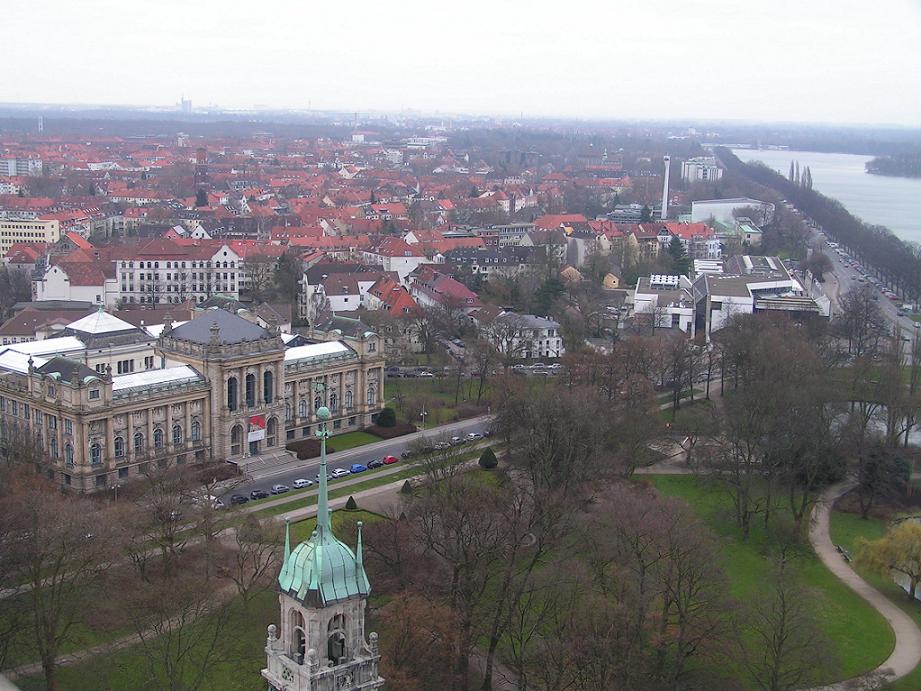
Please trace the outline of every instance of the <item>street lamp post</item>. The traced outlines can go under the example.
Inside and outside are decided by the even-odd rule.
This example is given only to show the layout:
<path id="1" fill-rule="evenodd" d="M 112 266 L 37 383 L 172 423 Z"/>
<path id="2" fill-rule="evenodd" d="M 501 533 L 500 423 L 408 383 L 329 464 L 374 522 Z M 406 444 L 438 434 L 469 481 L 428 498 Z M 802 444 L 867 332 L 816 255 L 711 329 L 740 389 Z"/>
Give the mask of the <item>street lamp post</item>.
<path id="1" fill-rule="evenodd" d="M 428 413 L 427 413 L 425 409 L 425 405 L 423 402 L 422 410 L 420 414 L 420 415 L 422 422 L 422 431 L 424 431 L 425 427 L 425 419 Z"/>

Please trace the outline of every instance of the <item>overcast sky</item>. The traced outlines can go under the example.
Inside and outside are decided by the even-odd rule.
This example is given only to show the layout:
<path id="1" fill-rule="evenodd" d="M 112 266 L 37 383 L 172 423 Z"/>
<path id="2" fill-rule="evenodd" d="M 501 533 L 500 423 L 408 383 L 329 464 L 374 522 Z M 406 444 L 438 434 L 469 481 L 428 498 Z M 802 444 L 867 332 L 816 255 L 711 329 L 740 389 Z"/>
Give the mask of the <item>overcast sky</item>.
<path id="1" fill-rule="evenodd" d="M 171 105 L 184 94 L 196 106 L 251 107 L 255 106 L 355 110 L 416 110 L 491 114 L 604 118 L 702 118 L 921 125 L 921 0 L 594 0 L 465 0 L 461 2 L 309 0 L 2 0 L 0 102 Z"/>

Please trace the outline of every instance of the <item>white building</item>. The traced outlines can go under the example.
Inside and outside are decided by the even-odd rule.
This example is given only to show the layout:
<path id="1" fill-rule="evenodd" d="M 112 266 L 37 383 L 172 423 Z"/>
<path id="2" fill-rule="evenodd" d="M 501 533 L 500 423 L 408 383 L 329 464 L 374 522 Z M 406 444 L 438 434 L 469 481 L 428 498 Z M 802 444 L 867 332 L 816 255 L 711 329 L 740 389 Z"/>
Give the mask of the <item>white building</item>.
<path id="1" fill-rule="evenodd" d="M 0 158 L 0 176 L 10 177 L 15 176 L 41 176 L 43 168 L 41 158 Z"/>
<path id="2" fill-rule="evenodd" d="M 33 281 L 33 290 L 36 301 L 58 300 L 63 301 L 81 301 L 108 307 L 115 307 L 121 297 L 117 281 L 110 263 L 102 262 L 69 262 L 49 266 L 41 278 Z"/>
<path id="3" fill-rule="evenodd" d="M 634 294 L 634 315 L 649 321 L 654 328 L 675 328 L 687 333 L 690 338 L 695 335 L 695 303 L 691 290 L 692 285 L 686 276 L 654 275 L 639 278 Z"/>
<path id="4" fill-rule="evenodd" d="M 529 314 L 521 315 L 511 312 L 504 312 L 482 327 L 482 335 L 487 339 L 504 355 L 520 359 L 560 358 L 566 353 L 560 331 L 560 324 L 552 319 Z"/>
<path id="5" fill-rule="evenodd" d="M 769 223 L 773 218 L 775 206 L 771 203 L 749 198 L 733 198 L 729 199 L 701 200 L 692 202 L 692 208 L 691 219 L 692 223 L 701 222 L 706 222 L 711 218 L 730 225 L 735 223 L 734 211 L 742 209 L 753 209 L 758 212 L 753 215 L 760 217 L 752 219 L 755 223 L 761 225 Z"/>
<path id="6" fill-rule="evenodd" d="M 692 183 L 700 181 L 713 181 L 720 180 L 722 176 L 722 169 L 718 166 L 715 157 L 697 157 L 686 160 L 682 164 L 682 179 L 687 182 Z"/>

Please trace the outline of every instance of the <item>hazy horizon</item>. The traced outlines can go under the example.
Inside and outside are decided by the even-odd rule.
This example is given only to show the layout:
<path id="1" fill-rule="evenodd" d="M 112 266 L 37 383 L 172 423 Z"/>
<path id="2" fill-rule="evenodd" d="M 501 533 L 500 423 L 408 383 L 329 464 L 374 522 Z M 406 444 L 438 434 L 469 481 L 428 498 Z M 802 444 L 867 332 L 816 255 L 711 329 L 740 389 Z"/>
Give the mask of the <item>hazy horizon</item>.
<path id="1" fill-rule="evenodd" d="M 22 67 L 7 74 L 1 99 L 10 104 L 169 108 L 185 95 L 198 108 L 341 111 L 572 119 L 801 123 L 805 124 L 921 126 L 921 70 L 905 69 L 921 57 L 921 3 L 899 0 L 878 6 L 861 2 L 821 0 L 804 5 L 784 0 L 763 7 L 708 0 L 692 3 L 661 0 L 604 4 L 575 0 L 561 11 L 546 1 L 522 6 L 473 0 L 457 13 L 433 13 L 430 4 L 413 0 L 388 8 L 362 3 L 349 8 L 270 0 L 236 14 L 218 0 L 206 0 L 187 6 L 177 0 L 164 0 L 154 5 L 99 0 L 77 3 L 12 1 L 5 11 L 6 29 L 2 53 Z"/>

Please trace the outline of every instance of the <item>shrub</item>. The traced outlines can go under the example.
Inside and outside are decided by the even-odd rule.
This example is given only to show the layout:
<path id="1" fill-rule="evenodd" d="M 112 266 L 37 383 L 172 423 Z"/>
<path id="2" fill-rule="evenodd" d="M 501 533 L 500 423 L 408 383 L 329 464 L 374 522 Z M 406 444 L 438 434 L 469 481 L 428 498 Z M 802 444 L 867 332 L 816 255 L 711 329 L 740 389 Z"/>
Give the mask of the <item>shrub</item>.
<path id="1" fill-rule="evenodd" d="M 404 494 L 413 494 L 413 489 L 412 485 L 409 480 L 405 480 L 401 488 L 400 492 Z"/>
<path id="2" fill-rule="evenodd" d="M 377 425 L 386 428 L 394 427 L 397 421 L 396 414 L 393 408 L 389 407 L 386 407 L 382 409 L 377 418 Z"/>
<path id="3" fill-rule="evenodd" d="M 384 439 L 391 439 L 408 434 L 418 431 L 415 425 L 408 423 L 396 423 L 390 427 L 386 427 L 379 425 L 374 425 L 365 429 L 364 431 Z"/>
<path id="4" fill-rule="evenodd" d="M 357 511 L 358 507 L 354 497 L 350 495 L 345 505 L 345 511 Z"/>
<path id="5" fill-rule="evenodd" d="M 483 451 L 478 462 L 481 468 L 489 470 L 497 467 L 498 461 L 496 456 L 490 447 L 486 447 Z"/>

